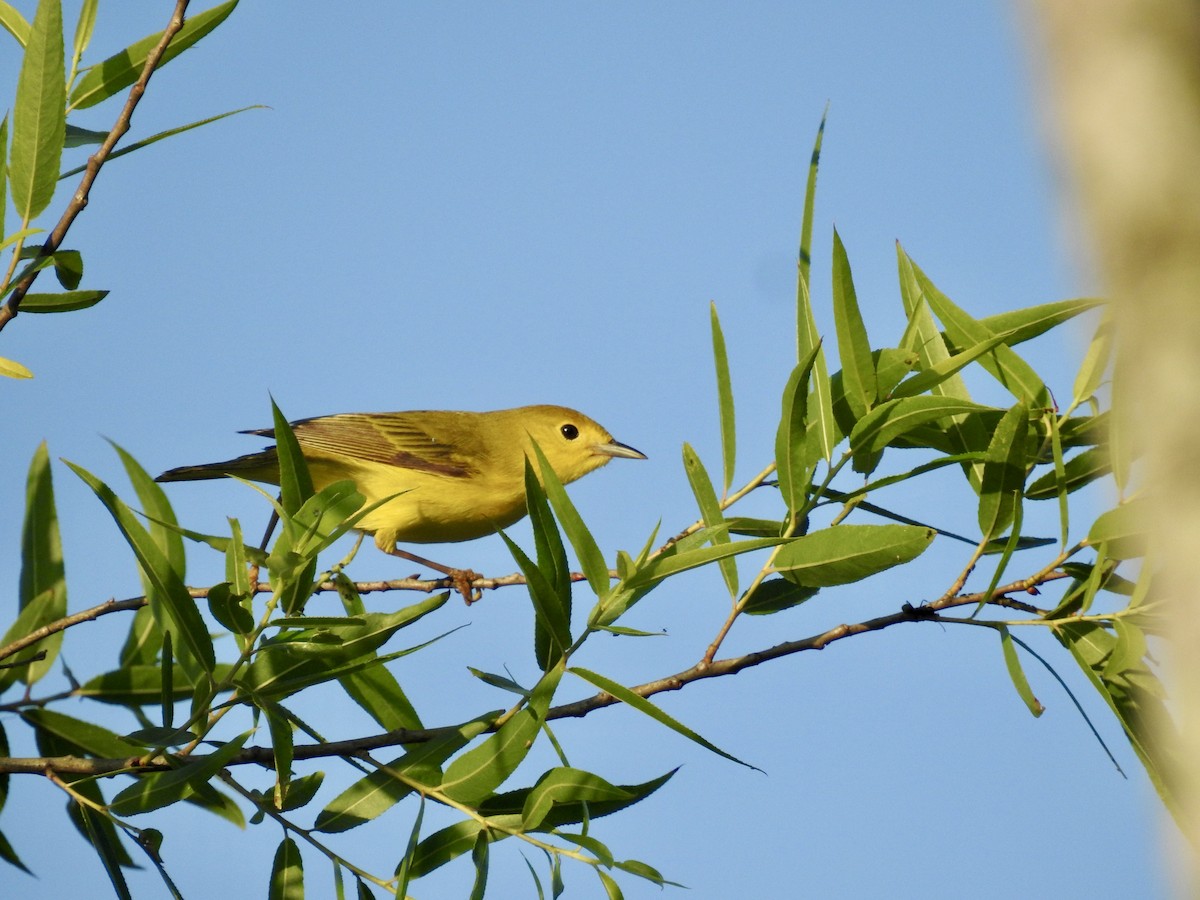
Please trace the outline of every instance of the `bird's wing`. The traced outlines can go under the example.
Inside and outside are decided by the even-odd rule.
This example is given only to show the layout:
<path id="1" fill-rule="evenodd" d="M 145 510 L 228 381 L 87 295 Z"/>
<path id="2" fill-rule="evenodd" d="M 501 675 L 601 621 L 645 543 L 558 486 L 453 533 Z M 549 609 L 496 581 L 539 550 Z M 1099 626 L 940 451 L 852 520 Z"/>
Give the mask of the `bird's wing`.
<path id="1" fill-rule="evenodd" d="M 476 471 L 462 449 L 436 437 L 428 426 L 420 424 L 413 415 L 404 413 L 386 414 L 350 413 L 306 419 L 292 423 L 294 433 L 303 450 L 453 477 L 468 477 Z M 273 436 L 271 429 L 253 432 Z"/>

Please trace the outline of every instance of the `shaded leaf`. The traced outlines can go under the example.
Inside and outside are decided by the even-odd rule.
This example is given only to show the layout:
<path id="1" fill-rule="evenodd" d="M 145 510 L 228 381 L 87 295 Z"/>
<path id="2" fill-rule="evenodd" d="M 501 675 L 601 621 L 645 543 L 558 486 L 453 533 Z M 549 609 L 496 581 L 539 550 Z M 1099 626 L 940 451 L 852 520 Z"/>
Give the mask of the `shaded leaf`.
<path id="1" fill-rule="evenodd" d="M 52 313 L 71 312 L 89 308 L 97 304 L 109 295 L 109 290 L 85 290 L 54 293 L 29 293 L 22 300 L 20 309 L 22 313 Z"/>

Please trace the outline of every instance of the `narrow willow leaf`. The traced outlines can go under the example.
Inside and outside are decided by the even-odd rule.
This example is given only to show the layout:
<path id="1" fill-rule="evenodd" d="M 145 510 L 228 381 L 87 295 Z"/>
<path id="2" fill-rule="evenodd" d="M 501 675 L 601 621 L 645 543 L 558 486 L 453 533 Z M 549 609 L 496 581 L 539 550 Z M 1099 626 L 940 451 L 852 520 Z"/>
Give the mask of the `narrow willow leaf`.
<path id="1" fill-rule="evenodd" d="M 980 323 L 993 333 L 1012 332 L 1008 342 L 1010 346 L 1035 338 L 1085 312 L 1105 304 L 1104 299 L 1084 297 L 1051 302 L 1036 306 L 1007 311 L 980 319 Z"/>
<path id="2" fill-rule="evenodd" d="M 151 607 L 159 618 L 160 627 L 170 625 L 183 646 L 189 651 L 186 658 L 195 662 L 206 672 L 211 674 L 215 665 L 213 644 L 196 604 L 166 555 L 129 509 L 108 486 L 79 466 L 67 461 L 67 465 L 88 485 L 109 511 L 137 558 L 139 564 L 153 588 L 149 598 Z"/>
<path id="3" fill-rule="evenodd" d="M 120 844 L 117 831 L 110 821 L 83 804 L 72 802 L 68 808 L 77 815 L 85 837 L 96 852 L 117 896 L 121 900 L 132 900 L 132 896 L 125 881 L 121 866 L 122 860 L 129 858 Z"/>
<path id="4" fill-rule="evenodd" d="M 82 684 L 76 691 L 77 695 L 101 702 L 126 706 L 142 706 L 160 703 L 162 698 L 162 670 L 158 664 L 153 662 L 141 664 L 123 664 L 121 668 L 94 676 Z M 172 698 L 177 701 L 187 699 L 192 696 L 195 686 L 188 674 L 177 665 L 172 672 Z M 222 677 L 230 671 L 227 664 L 218 664 L 214 670 L 214 677 Z M 160 640 L 162 632 L 156 632 Z"/>
<path id="5" fill-rule="evenodd" d="M 807 504 L 811 472 L 806 438 L 807 426 L 808 384 L 820 345 L 809 352 L 793 370 L 784 389 L 780 421 L 777 428 L 775 449 L 777 474 L 780 492 L 789 511 L 795 514 Z"/>
<path id="6" fill-rule="evenodd" d="M 522 812 L 524 830 L 533 831 L 542 825 L 554 806 L 569 803 L 630 800 L 636 797 L 626 788 L 616 786 L 597 775 L 576 768 L 560 767 L 549 770 L 540 777 L 528 794 Z"/>
<path id="7" fill-rule="evenodd" d="M 40 732 L 53 735 L 69 742 L 77 752 L 101 758 L 124 758 L 141 756 L 144 751 L 141 745 L 134 743 L 95 723 L 78 719 L 53 710 L 45 709 L 31 709 L 21 712 L 21 718 Z"/>
<path id="8" fill-rule="evenodd" d="M 846 399 L 856 419 L 860 418 L 875 405 L 877 394 L 876 377 L 869 340 L 856 296 L 848 257 L 836 228 L 833 234 L 833 310 Z"/>
<path id="9" fill-rule="evenodd" d="M 997 629 L 1000 635 L 1003 654 L 1008 673 L 1018 694 L 1034 717 L 1039 717 L 1045 711 L 1044 707 L 1033 693 L 1023 670 L 1009 630 L 1006 626 L 1000 625 Z"/>
<path id="10" fill-rule="evenodd" d="M 5 0 L 0 0 L 0 24 L 18 43 L 23 49 L 27 46 L 29 39 L 30 25 L 20 12 Z"/>
<path id="11" fill-rule="evenodd" d="M 1115 326 L 1111 307 L 1106 309 L 1093 337 L 1075 380 L 1073 392 L 1073 406 L 1083 403 L 1096 393 L 1107 371 L 1111 359 Z"/>
<path id="12" fill-rule="evenodd" d="M 351 673 L 341 677 L 339 682 L 348 695 L 383 728 L 388 731 L 403 729 L 418 729 L 423 727 L 420 718 L 395 677 L 388 668 L 376 666 Z"/>
<path id="13" fill-rule="evenodd" d="M 556 659 L 555 647 L 565 648 L 570 642 L 569 626 L 572 610 L 572 584 L 564 544 L 545 492 L 539 482 L 531 460 L 527 458 L 523 461 L 526 503 L 535 544 L 537 566 L 550 590 L 540 596 L 556 606 L 555 621 L 566 621 L 567 631 L 556 634 L 549 632 L 550 622 L 535 615 L 535 656 L 540 660 L 543 669 L 547 669 Z"/>
<path id="14" fill-rule="evenodd" d="M 535 614 L 535 657 L 540 668 L 548 672 L 561 658 L 571 643 L 570 622 L 564 612 L 561 598 L 540 569 L 504 532 L 498 532 L 525 577 L 529 595 L 533 603 Z"/>
<path id="15" fill-rule="evenodd" d="M 966 400 L 944 396 L 920 396 L 885 401 L 858 421 L 850 435 L 850 446 L 854 453 L 853 469 L 868 474 L 872 471 L 881 451 L 898 437 L 925 423 L 951 419 L 967 414 L 981 412 L 992 408 Z"/>
<path id="16" fill-rule="evenodd" d="M 810 381 L 811 391 L 807 401 L 806 422 L 812 448 L 809 453 L 812 463 L 821 458 L 830 461 L 841 436 L 834 413 L 832 391 L 822 340 L 817 330 L 807 283 L 801 280 L 798 290 L 799 339 L 798 344 L 798 361 L 802 361 L 815 352 Z"/>
<path id="17" fill-rule="evenodd" d="M 25 513 L 21 537 L 21 564 L 17 599 L 20 612 L 0 643 L 5 645 L 65 616 L 67 611 L 67 591 L 63 555 L 47 446 L 43 441 L 34 453 L 27 476 Z M 0 691 L 18 679 L 31 685 L 47 673 L 57 658 L 63 639 L 62 632 L 49 636 L 28 648 L 21 656 L 31 656 L 40 651 L 45 651 L 45 658 L 25 666 L 0 670 Z"/>
<path id="18" fill-rule="evenodd" d="M 8 149 L 9 145 L 8 138 L 8 114 L 7 111 L 0 121 L 0 240 L 6 234 L 5 223 L 6 213 L 8 204 L 7 200 L 8 174 Z M 2 19 L 4 3 L 0 0 L 0 17 Z M 9 287 L 13 286 L 10 282 Z"/>
<path id="19" fill-rule="evenodd" d="M 135 83 L 140 76 L 151 51 L 161 41 L 162 31 L 137 41 L 118 53 L 91 67 L 76 84 L 70 95 L 71 109 L 83 109 L 96 105 Z M 163 66 L 216 28 L 235 8 L 238 0 L 228 0 L 228 2 L 188 17 L 183 27 L 173 38 L 163 54 L 159 66 Z"/>
<path id="20" fill-rule="evenodd" d="M 1053 459 L 1054 492 L 1058 496 L 1061 532 L 1061 546 L 1065 552 L 1069 542 L 1069 504 L 1066 487 L 1066 467 L 1064 463 L 1060 419 L 1056 411 L 1051 410 L 1044 414 L 1049 423 L 1051 438 L 1051 448 Z M 1026 488 L 1026 497 L 1031 498 L 1031 488 Z M 1037 481 L 1030 487 L 1036 487 Z"/>
<path id="21" fill-rule="evenodd" d="M 594 870 L 601 882 L 605 890 L 608 900 L 623 900 L 624 896 L 615 880 L 601 869 L 597 867 Z"/>
<path id="22" fill-rule="evenodd" d="M 287 513 L 295 514 L 314 493 L 313 483 L 304 457 L 290 424 L 272 398 L 273 431 L 270 436 L 275 439 L 280 472 L 280 492 L 282 509 Z"/>
<path id="23" fill-rule="evenodd" d="M 1037 407 L 1053 407 L 1048 390 L 1037 373 L 1008 346 L 1000 345 L 979 359 L 980 364 L 1016 399 Z M 946 333 L 954 344 L 962 348 L 971 347 L 994 336 L 990 330 L 959 307 L 940 291 L 914 262 L 912 267 L 923 294 L 932 309 L 946 327 Z"/>
<path id="24" fill-rule="evenodd" d="M 29 379 L 33 377 L 32 371 L 20 363 L 10 359 L 0 357 L 0 376 L 8 377 L 16 379 Z"/>
<path id="25" fill-rule="evenodd" d="M 876 372 L 878 396 L 881 400 L 890 397 L 898 384 L 920 365 L 920 356 L 914 349 L 882 348 L 873 352 L 872 356 Z"/>
<path id="26" fill-rule="evenodd" d="M 91 41 L 94 30 L 99 0 L 83 0 L 76 26 L 73 43 L 73 69 L 83 55 Z"/>
<path id="27" fill-rule="evenodd" d="M 255 104 L 205 118 L 192 123 L 162 131 L 144 139 L 130 143 L 109 154 L 107 163 L 163 140 L 244 112 L 257 109 L 269 109 L 265 105 Z M 85 171 L 86 164 L 62 172 L 59 176 L 59 180 L 64 180 Z M 88 143 L 100 143 L 107 138 L 107 132 L 86 132 L 87 135 L 99 135 L 99 141 L 89 138 Z M 68 125 L 68 146 L 71 146 L 71 132 L 72 126 Z M 78 139 L 83 139 L 84 129 L 76 129 Z"/>
<path id="28" fill-rule="evenodd" d="M 810 281 L 811 259 L 811 242 L 814 217 L 816 185 L 821 149 L 828 112 L 828 103 L 819 125 L 811 154 L 804 201 L 798 261 L 798 280 L 807 293 Z M 798 356 L 802 357 L 806 351 L 802 349 Z"/>
<path id="29" fill-rule="evenodd" d="M 794 539 L 780 548 L 775 557 L 773 568 L 790 581 L 806 587 L 823 587 L 854 583 L 879 572 L 911 561 L 926 550 L 936 535 L 934 528 L 909 525 L 864 525 L 842 524 L 819 530 Z"/>
<path id="30" fill-rule="evenodd" d="M 46 208 L 53 197 L 65 135 L 65 67 L 61 0 L 40 0 L 32 23 L 18 79 L 13 112 L 12 146 L 9 165 L 12 203 L 24 222 L 32 220 Z"/>
<path id="31" fill-rule="evenodd" d="M 569 671 L 620 701 L 625 703 L 712 752 L 729 760 L 757 771 L 755 767 L 722 750 L 645 698 L 635 693 L 628 688 L 602 675 L 581 667 L 570 667 Z"/>
<path id="32" fill-rule="evenodd" d="M 1118 559 L 1129 559 L 1145 555 L 1147 540 L 1145 528 L 1145 511 L 1141 501 L 1132 501 L 1121 505 L 1100 515 L 1089 529 L 1088 541 L 1092 546 L 1107 545 L 1108 556 Z"/>
<path id="33" fill-rule="evenodd" d="M 395 873 L 397 884 L 395 896 L 400 897 L 408 897 L 407 889 L 410 881 L 410 869 L 419 841 L 425 806 L 425 799 L 422 795 L 406 847 L 404 855 L 396 868 Z"/>
<path id="34" fill-rule="evenodd" d="M 701 461 L 690 444 L 685 442 L 683 446 L 683 462 L 685 471 L 705 524 L 711 527 L 723 523 L 724 516 L 711 481 Z M 736 597 L 738 590 L 738 572 L 736 562 L 731 556 L 717 561 L 731 597 Z M 713 532 L 713 546 L 730 542 L 728 530 L 720 529 Z"/>
<path id="35" fill-rule="evenodd" d="M 736 454 L 736 431 L 733 395 L 726 346 L 715 303 L 710 304 L 713 351 L 716 375 L 723 467 L 723 495 L 728 493 L 733 480 Z"/>
<path id="36" fill-rule="evenodd" d="M 160 485 L 132 456 L 116 443 L 110 440 L 110 444 L 117 453 L 143 508 L 143 512 L 150 520 L 149 532 L 167 558 L 172 568 L 183 579 L 186 571 L 186 556 L 182 537 L 178 531 L 178 523 L 165 492 Z"/>
<path id="37" fill-rule="evenodd" d="M 1018 402 L 1005 414 L 993 435 L 989 448 L 989 459 L 985 464 L 978 511 L 978 519 L 982 535 L 991 538 L 1002 534 L 1013 521 L 1014 512 L 1022 492 L 1027 472 L 1026 455 L 1029 409 L 1025 402 Z"/>
<path id="38" fill-rule="evenodd" d="M 441 764 L 475 737 L 486 731 L 495 714 L 487 714 L 460 726 L 452 733 L 416 746 L 407 753 L 355 782 L 327 805 L 316 817 L 314 829 L 326 833 L 339 833 L 375 819 L 414 791 L 418 785 L 438 786 L 442 778 Z"/>
<path id="39" fill-rule="evenodd" d="M 911 397 L 922 394 L 945 381 L 985 354 L 1002 344 L 1007 344 L 1010 334 L 1002 333 L 990 337 L 967 349 L 953 355 L 932 367 L 924 370 L 896 387 L 891 393 L 892 397 Z"/>
<path id="40" fill-rule="evenodd" d="M 764 538 L 736 542 L 684 551 L 670 555 L 665 554 L 656 558 L 629 576 L 624 583 L 625 587 L 633 589 L 645 587 L 658 582 L 679 572 L 705 565 L 726 557 L 776 546 L 784 542 L 784 538 Z"/>
<path id="41" fill-rule="evenodd" d="M 1171 765 L 1166 748 L 1177 746 L 1170 717 L 1161 698 L 1156 694 L 1162 689 L 1157 679 L 1142 663 L 1116 677 L 1105 676 L 1105 665 L 1117 642 L 1117 637 L 1096 623 L 1071 621 L 1054 628 L 1054 635 L 1069 649 L 1084 673 L 1119 720 L 1131 745 L 1146 769 L 1147 773 L 1167 808 L 1180 822 L 1180 806 L 1166 776 Z"/>
<path id="42" fill-rule="evenodd" d="M 447 796 L 464 803 L 475 805 L 493 793 L 496 788 L 506 780 L 529 752 L 540 730 L 554 693 L 557 688 L 563 672 L 563 665 L 557 665 L 544 675 L 531 694 L 527 707 L 517 712 L 485 741 L 453 761 L 447 768 L 440 787 Z"/>
<path id="43" fill-rule="evenodd" d="M 2 832 L 0 832 L 0 859 L 30 875 L 34 873 L 25 865 Z"/>
<path id="44" fill-rule="evenodd" d="M 194 793 L 198 785 L 205 784 L 236 756 L 249 736 L 248 732 L 235 738 L 207 756 L 188 762 L 179 768 L 164 772 L 157 772 L 141 777 L 132 785 L 118 793 L 109 806 L 115 814 L 123 816 L 152 811 L 184 799 Z"/>
<path id="45" fill-rule="evenodd" d="M 1033 500 L 1051 499 L 1074 491 L 1112 472 L 1107 448 L 1090 448 L 1064 462 L 1060 473 L 1057 461 L 1055 469 L 1046 473 L 1031 483 L 1026 493 L 1027 498 Z"/>
<path id="46" fill-rule="evenodd" d="M 598 597 L 602 597 L 609 591 L 610 579 L 608 567 L 594 537 L 583 521 L 560 480 L 539 446 L 533 443 L 543 487 L 556 516 L 573 548 L 591 588 Z"/>
<path id="47" fill-rule="evenodd" d="M 266 717 L 270 734 L 276 779 L 274 790 L 274 804 L 277 809 L 281 809 L 291 781 L 294 746 L 292 724 L 283 708 L 278 704 L 264 701 L 259 707 Z"/>
<path id="48" fill-rule="evenodd" d="M 71 312 L 89 308 L 101 302 L 110 292 L 106 290 L 85 290 L 56 293 L 29 293 L 22 299 L 21 312 L 38 313 L 46 314 L 51 313 Z"/>
<path id="49" fill-rule="evenodd" d="M 303 900 L 304 896 L 302 859 L 298 845 L 292 838 L 286 837 L 280 843 L 274 857 L 270 879 L 268 895 L 269 900 Z"/>

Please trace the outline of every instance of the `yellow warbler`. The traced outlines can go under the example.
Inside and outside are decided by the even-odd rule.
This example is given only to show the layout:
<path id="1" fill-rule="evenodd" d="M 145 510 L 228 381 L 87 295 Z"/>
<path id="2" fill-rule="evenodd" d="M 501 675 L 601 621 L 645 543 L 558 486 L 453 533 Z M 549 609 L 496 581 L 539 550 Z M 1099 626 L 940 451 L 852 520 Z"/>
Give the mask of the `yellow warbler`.
<path id="1" fill-rule="evenodd" d="M 386 552 L 415 558 L 396 549 L 396 542 L 453 542 L 471 540 L 512 524 L 525 515 L 524 460 L 532 455 L 532 441 L 536 441 L 562 483 L 571 482 L 606 464 L 613 457 L 644 459 L 643 453 L 614 440 L 609 432 L 584 414 L 561 406 L 539 405 L 490 412 L 428 411 L 342 414 L 305 419 L 291 424 L 317 490 L 339 480 L 352 479 L 368 505 L 396 493 L 400 494 L 361 519 L 356 528 L 374 536 L 377 547 Z M 254 481 L 279 484 L 278 460 L 275 446 L 262 451 L 222 462 L 171 469 L 156 478 L 161 482 L 213 479 L 230 473 Z M 272 428 L 242 432 L 273 437 Z"/>

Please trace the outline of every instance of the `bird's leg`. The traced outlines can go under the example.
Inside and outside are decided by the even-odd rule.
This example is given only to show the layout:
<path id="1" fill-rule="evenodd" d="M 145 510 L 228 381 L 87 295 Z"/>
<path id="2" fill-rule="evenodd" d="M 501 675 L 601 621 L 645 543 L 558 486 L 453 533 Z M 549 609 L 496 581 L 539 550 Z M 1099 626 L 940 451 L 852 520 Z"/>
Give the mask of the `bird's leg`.
<path id="1" fill-rule="evenodd" d="M 482 589 L 473 586 L 473 582 L 481 578 L 479 574 L 469 569 L 459 569 L 446 566 L 396 547 L 386 551 L 392 555 L 403 558 L 433 569 L 446 575 L 468 605 L 482 598 Z"/>

